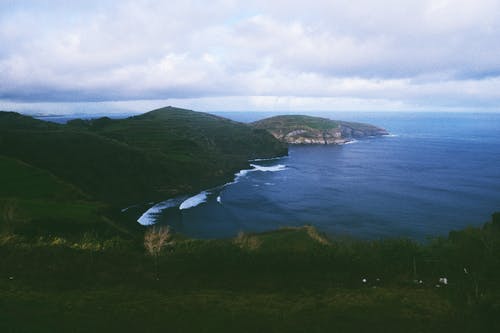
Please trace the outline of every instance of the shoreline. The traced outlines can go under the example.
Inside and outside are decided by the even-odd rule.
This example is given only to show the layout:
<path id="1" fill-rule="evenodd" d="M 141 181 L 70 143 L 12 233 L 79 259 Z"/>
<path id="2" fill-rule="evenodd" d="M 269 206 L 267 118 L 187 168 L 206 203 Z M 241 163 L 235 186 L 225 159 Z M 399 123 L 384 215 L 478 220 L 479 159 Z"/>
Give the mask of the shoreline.
<path id="1" fill-rule="evenodd" d="M 213 192 L 218 191 L 216 200 L 219 204 L 223 204 L 220 198 L 220 191 L 226 187 L 237 183 L 239 178 L 243 177 L 250 172 L 259 171 L 265 172 L 272 171 L 281 171 L 286 169 L 285 165 L 280 164 L 268 167 L 256 165 L 250 162 L 258 162 L 276 160 L 287 158 L 290 156 L 289 155 L 277 156 L 278 157 L 252 159 L 248 160 L 250 169 L 241 169 L 237 172 L 233 174 L 233 180 L 217 186 L 207 189 L 203 189 L 196 192 L 191 192 L 191 194 L 180 194 L 174 197 L 162 201 L 150 203 L 146 206 L 149 208 L 136 218 L 136 222 L 142 226 L 148 226 L 155 225 L 156 217 L 150 215 L 160 215 L 162 211 L 166 209 L 178 206 L 179 210 L 183 210 L 193 208 L 207 201 L 209 197 L 213 195 Z M 131 208 L 142 206 L 142 204 L 137 204 L 121 209 L 121 213 L 124 213 Z"/>

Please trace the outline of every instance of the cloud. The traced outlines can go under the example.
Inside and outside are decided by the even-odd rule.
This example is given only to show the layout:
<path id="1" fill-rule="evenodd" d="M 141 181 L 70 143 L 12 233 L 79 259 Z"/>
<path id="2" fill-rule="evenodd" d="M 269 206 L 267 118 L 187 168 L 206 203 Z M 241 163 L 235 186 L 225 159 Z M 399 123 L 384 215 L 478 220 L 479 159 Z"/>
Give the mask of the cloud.
<path id="1" fill-rule="evenodd" d="M 431 1 L 246 1 L 217 0 L 208 5 L 202 1 L 191 0 L 178 2 L 136 1 L 90 1 L 80 2 L 48 1 L 7 1 L 0 3 L 0 100 L 22 103 L 39 102 L 89 102 L 155 100 L 190 100 L 192 105 L 204 101 L 216 108 L 223 109 L 230 105 L 242 107 L 305 107 L 326 108 L 330 105 L 341 107 L 374 105 L 391 107 L 449 107 L 453 106 L 500 107 L 500 2 L 487 0 Z"/>

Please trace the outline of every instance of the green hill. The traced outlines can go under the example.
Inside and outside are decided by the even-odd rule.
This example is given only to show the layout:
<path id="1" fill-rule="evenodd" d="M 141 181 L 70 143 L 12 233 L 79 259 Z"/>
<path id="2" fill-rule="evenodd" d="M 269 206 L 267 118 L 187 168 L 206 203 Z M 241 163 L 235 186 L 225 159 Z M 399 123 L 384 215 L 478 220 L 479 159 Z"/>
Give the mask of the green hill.
<path id="1" fill-rule="evenodd" d="M 379 136 L 389 134 L 386 130 L 369 124 L 341 121 L 318 117 L 299 115 L 285 115 L 272 117 L 257 121 L 251 124 L 256 128 L 266 130 L 279 140 L 286 143 L 297 144 L 340 144 L 364 137 L 373 136 Z"/>
<path id="2" fill-rule="evenodd" d="M 0 231 L 27 234 L 49 233 L 58 234 L 70 232 L 97 231 L 103 231 L 107 229 L 114 229 L 107 225 L 107 219 L 102 215 L 103 205 L 90 200 L 89 197 L 73 186 L 52 175 L 46 171 L 30 166 L 17 160 L 0 156 Z"/>
<path id="3" fill-rule="evenodd" d="M 286 148 L 264 131 L 253 129 L 246 125 L 211 115 L 175 108 L 164 108 L 138 116 L 120 120 L 105 118 L 93 120 L 75 120 L 66 125 L 51 124 L 25 116 L 12 113 L 0 113 L 0 155 L 9 156 L 48 171 L 83 190 L 97 199 L 117 205 L 124 205 L 165 198 L 181 192 L 188 192 L 215 185 L 232 178 L 233 173 L 246 166 L 248 159 L 259 157 L 269 157 L 286 154 Z"/>
<path id="4" fill-rule="evenodd" d="M 248 167 L 248 159 L 260 157 L 270 157 L 287 154 L 287 148 L 263 130 L 255 129 L 247 125 L 211 115 L 187 110 L 168 107 L 125 119 L 117 120 L 106 118 L 91 120 L 74 120 L 65 125 L 50 123 L 11 112 L 0 112 L 0 156 L 3 162 L 14 160 L 52 175 L 62 182 L 69 184 L 93 201 L 98 201 L 115 211 L 129 205 L 164 199 L 180 193 L 193 192 L 229 181 L 238 170 Z M 40 188 L 48 189 L 47 184 L 34 184 L 22 188 L 5 190 L 8 197 L 23 199 L 25 194 Z M 5 166 L 4 178 L 16 177 L 14 168 Z M 52 200 L 49 189 L 36 200 Z M 53 215 L 57 215 L 57 209 L 53 209 Z"/>

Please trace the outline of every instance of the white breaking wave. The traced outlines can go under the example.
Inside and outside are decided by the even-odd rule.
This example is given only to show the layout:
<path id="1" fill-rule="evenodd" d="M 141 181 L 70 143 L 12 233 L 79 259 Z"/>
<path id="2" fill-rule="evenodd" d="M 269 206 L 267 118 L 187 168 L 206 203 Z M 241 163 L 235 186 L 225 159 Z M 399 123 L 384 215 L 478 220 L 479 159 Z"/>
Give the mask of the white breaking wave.
<path id="1" fill-rule="evenodd" d="M 137 221 L 142 225 L 151 225 L 155 223 L 157 217 L 163 210 L 177 206 L 179 206 L 179 210 L 189 209 L 197 206 L 207 201 L 210 194 L 214 191 L 218 190 L 218 191 L 227 186 L 237 183 L 239 178 L 244 176 L 251 172 L 259 171 L 264 172 L 276 172 L 288 169 L 285 165 L 280 164 L 273 166 L 262 166 L 255 164 L 250 164 L 253 169 L 244 169 L 235 174 L 235 178 L 233 181 L 212 189 L 203 191 L 196 195 L 185 199 L 186 197 L 174 198 L 158 203 L 146 211 Z M 221 196 L 219 194 L 216 199 L 218 203 L 222 204 Z"/>
<path id="2" fill-rule="evenodd" d="M 241 170 L 237 173 L 235 175 L 236 179 L 237 178 L 244 176 L 250 172 L 255 171 L 254 169 L 245 169 Z"/>
<path id="3" fill-rule="evenodd" d="M 239 179 L 240 178 L 246 175 L 251 172 L 259 171 L 266 172 L 276 172 L 285 170 L 288 168 L 284 165 L 280 164 L 273 166 L 262 166 L 254 164 L 250 164 L 251 167 L 252 165 L 252 169 L 244 169 L 235 174 L 235 178 L 233 182 L 228 183 L 223 186 L 226 186 L 231 185 L 237 183 Z"/>
<path id="4" fill-rule="evenodd" d="M 395 134 L 386 134 L 388 135 L 384 135 L 384 137 L 399 137 L 399 135 Z"/>
<path id="5" fill-rule="evenodd" d="M 254 162 L 265 161 L 281 159 L 289 157 L 286 155 L 283 156 L 276 157 L 270 158 L 262 158 L 252 159 L 248 161 L 250 162 Z"/>
<path id="6" fill-rule="evenodd" d="M 345 142 L 344 145 L 357 143 L 360 141 L 356 140 L 352 140 L 352 141 Z"/>
<path id="7" fill-rule="evenodd" d="M 179 198 L 174 198 L 159 203 L 153 206 L 149 209 L 137 220 L 139 224 L 144 225 L 150 225 L 155 224 L 156 218 L 163 210 L 174 207 L 178 205 L 180 200 Z"/>
<path id="8" fill-rule="evenodd" d="M 202 203 L 206 202 L 209 192 L 205 191 L 203 191 L 198 194 L 187 199 L 183 202 L 181 204 L 179 207 L 180 210 L 192 208 L 197 206 Z"/>
<path id="9" fill-rule="evenodd" d="M 255 169 L 249 170 L 252 171 L 273 172 L 282 171 L 282 170 L 286 170 L 288 168 L 284 165 L 280 164 L 273 166 L 261 166 L 254 164 L 249 164 Z"/>

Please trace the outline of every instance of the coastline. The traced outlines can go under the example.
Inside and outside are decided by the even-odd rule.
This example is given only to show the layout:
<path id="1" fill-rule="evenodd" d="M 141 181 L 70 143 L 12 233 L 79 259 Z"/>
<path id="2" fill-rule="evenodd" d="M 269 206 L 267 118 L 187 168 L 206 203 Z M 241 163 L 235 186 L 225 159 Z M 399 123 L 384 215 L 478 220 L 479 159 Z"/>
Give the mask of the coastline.
<path id="1" fill-rule="evenodd" d="M 180 210 L 193 208 L 207 201 L 216 191 L 217 202 L 222 205 L 222 201 L 220 198 L 220 191 L 226 187 L 234 184 L 238 182 L 238 179 L 244 176 L 250 172 L 259 171 L 265 172 L 272 171 L 281 171 L 286 169 L 286 166 L 281 164 L 269 167 L 256 165 L 256 164 L 250 162 L 258 162 L 283 159 L 289 157 L 289 155 L 284 155 L 273 157 L 252 159 L 248 160 L 248 164 L 251 168 L 240 169 L 238 172 L 233 173 L 232 181 L 206 189 L 200 189 L 195 192 L 180 194 L 162 201 L 156 202 L 150 202 L 146 205 L 147 209 L 140 216 L 136 218 L 136 222 L 142 226 L 148 226 L 156 224 L 156 219 L 155 215 L 159 215 L 165 209 L 176 207 Z M 145 206 L 142 204 L 137 204 L 121 209 L 122 214 L 123 213 L 134 207 Z"/>
<path id="2" fill-rule="evenodd" d="M 265 172 L 268 171 L 279 171 L 286 170 L 286 165 L 280 164 L 273 166 L 259 166 L 253 162 L 261 162 L 279 160 L 289 158 L 289 154 L 274 157 L 249 159 L 247 162 L 250 168 L 244 168 L 232 174 L 232 180 L 225 182 L 221 185 L 217 185 L 209 188 L 201 187 L 195 191 L 180 193 L 172 197 L 160 201 L 150 202 L 146 205 L 142 204 L 138 204 L 130 206 L 121 210 L 122 213 L 133 207 L 142 207 L 147 208 L 135 218 L 136 222 L 142 226 L 150 226 L 156 224 L 157 216 L 167 209 L 176 207 L 180 210 L 190 209 L 202 204 L 214 196 L 219 204 L 223 204 L 219 193 L 226 187 L 237 183 L 239 178 L 243 177 L 250 172 L 259 171 Z M 288 143 L 288 145 L 295 146 L 319 146 L 326 145 L 339 146 L 353 144 L 357 143 L 366 139 L 385 137 L 393 137 L 393 134 L 388 133 L 383 135 L 369 136 L 358 139 L 347 139 L 343 142 L 339 143 L 331 143 L 327 144 L 319 143 Z"/>

